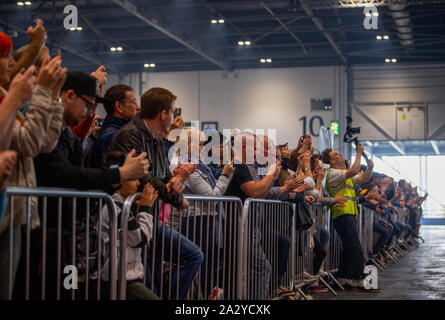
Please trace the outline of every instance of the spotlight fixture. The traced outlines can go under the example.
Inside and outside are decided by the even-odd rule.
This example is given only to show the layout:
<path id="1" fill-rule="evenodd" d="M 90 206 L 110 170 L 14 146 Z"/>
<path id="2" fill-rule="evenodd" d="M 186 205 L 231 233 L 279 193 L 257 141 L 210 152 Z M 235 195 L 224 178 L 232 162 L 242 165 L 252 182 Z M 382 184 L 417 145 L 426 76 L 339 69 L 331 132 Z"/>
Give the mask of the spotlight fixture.
<path id="1" fill-rule="evenodd" d="M 394 58 L 392 59 L 391 60 L 392 63 L 396 63 L 397 61 L 398 60 Z"/>
<path id="2" fill-rule="evenodd" d="M 250 41 L 246 41 L 243 43 L 247 46 L 250 46 L 251 44 L 251 42 Z"/>
<path id="3" fill-rule="evenodd" d="M 81 27 L 77 27 L 76 29 L 77 31 L 81 31 L 84 29 Z"/>
<path id="4" fill-rule="evenodd" d="M 386 63 L 389 63 L 390 61 L 389 57 L 388 59 L 387 57 L 385 60 Z"/>
<path id="5" fill-rule="evenodd" d="M 123 48 L 119 46 L 119 47 L 116 48 L 118 52 L 119 51 L 123 51 Z"/>
<path id="6" fill-rule="evenodd" d="M 379 13 L 378 12 L 374 12 L 373 15 L 374 16 L 379 16 Z"/>
<path id="7" fill-rule="evenodd" d="M 269 58 L 265 60 L 267 61 L 265 62 L 271 63 L 272 61 L 273 60 Z"/>
<path id="8" fill-rule="evenodd" d="M 218 23 L 218 21 L 214 19 L 213 20 L 212 18 L 211 23 L 214 24 Z"/>
<path id="9" fill-rule="evenodd" d="M 144 66 L 146 68 L 153 68 L 157 66 L 153 63 L 145 63 Z"/>
<path id="10" fill-rule="evenodd" d="M 117 50 L 116 47 L 112 47 L 111 46 L 110 51 L 115 52 Z"/>
<path id="11" fill-rule="evenodd" d="M 225 22 L 224 19 L 220 19 L 219 18 L 218 23 L 223 24 Z"/>
<path id="12" fill-rule="evenodd" d="M 17 5 L 20 6 L 24 6 L 25 5 L 24 2 L 19 1 L 18 3 L 17 1 Z"/>
<path id="13" fill-rule="evenodd" d="M 147 68 L 151 66 L 147 63 L 145 64 L 144 65 L 145 68 Z"/>
<path id="14" fill-rule="evenodd" d="M 377 36 L 376 37 L 377 40 L 382 40 L 382 36 L 379 35 Z"/>
<path id="15" fill-rule="evenodd" d="M 366 12 L 365 15 L 366 17 L 370 17 L 372 15 L 370 13 Z"/>
<path id="16" fill-rule="evenodd" d="M 265 62 L 270 63 L 272 62 L 272 59 L 270 58 L 261 58 L 260 61 L 262 63 L 267 63 Z"/>
<path id="17" fill-rule="evenodd" d="M 384 35 L 383 38 L 383 39 L 388 40 L 389 40 L 389 36 L 388 35 Z"/>
<path id="18" fill-rule="evenodd" d="M 153 63 L 151 63 L 150 66 L 152 68 L 154 68 L 156 65 Z"/>
<path id="19" fill-rule="evenodd" d="M 238 45 L 240 46 L 244 46 L 245 42 L 244 44 L 244 41 L 238 41 Z"/>
<path id="20" fill-rule="evenodd" d="M 260 60 L 261 63 L 265 63 L 266 61 L 267 60 L 263 58 L 261 59 Z"/>

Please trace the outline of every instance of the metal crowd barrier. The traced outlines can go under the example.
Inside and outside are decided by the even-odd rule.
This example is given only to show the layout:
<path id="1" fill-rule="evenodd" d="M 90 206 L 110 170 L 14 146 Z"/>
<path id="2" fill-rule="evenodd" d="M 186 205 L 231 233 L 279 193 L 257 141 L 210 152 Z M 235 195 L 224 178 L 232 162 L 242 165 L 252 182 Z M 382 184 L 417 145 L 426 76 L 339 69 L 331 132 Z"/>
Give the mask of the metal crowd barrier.
<path id="1" fill-rule="evenodd" d="M 244 202 L 243 224 L 244 236 L 243 247 L 244 252 L 243 257 L 243 299 L 254 300 L 264 300 L 268 298 L 275 298 L 277 289 L 281 286 L 291 287 L 294 280 L 295 270 L 295 244 L 292 223 L 293 225 L 293 211 L 292 204 L 275 200 L 254 199 L 248 198 Z"/>
<path id="2" fill-rule="evenodd" d="M 189 239 L 200 248 L 204 256 L 204 260 L 196 275 L 192 284 L 188 291 L 187 298 L 196 300 L 217 299 L 241 299 L 242 291 L 242 252 L 243 247 L 242 230 L 242 204 L 240 198 L 230 197 L 204 197 L 193 195 L 185 195 L 189 203 L 188 208 L 182 212 L 157 200 L 154 210 L 154 224 L 152 240 L 145 248 L 143 265 L 151 275 L 151 279 L 144 278 L 146 286 L 163 299 L 180 299 L 181 253 L 180 248 L 181 238 L 174 242 L 173 230 Z M 120 235 L 119 292 L 119 299 L 126 299 L 126 249 L 129 214 L 135 200 L 140 197 L 140 192 L 126 199 L 122 210 Z M 170 211 L 169 219 L 165 216 Z M 173 277 L 177 278 L 175 283 Z"/>
<path id="3" fill-rule="evenodd" d="M 360 241 L 362 248 L 365 262 L 372 257 L 374 240 L 373 239 L 373 229 L 374 215 L 374 211 L 361 205 L 360 204 L 358 212 L 358 226 Z"/>
<path id="4" fill-rule="evenodd" d="M 228 300 L 243 299 L 253 300 L 276 298 L 281 287 L 298 291 L 305 297 L 301 287 L 310 281 L 305 278 L 313 273 L 314 249 L 315 240 L 320 240 L 320 228 L 326 229 L 330 236 L 323 268 L 318 277 L 335 294 L 323 277 L 328 276 L 342 288 L 331 273 L 338 270 L 342 242 L 334 228 L 328 207 L 320 205 L 309 206 L 314 226 L 306 230 L 299 230 L 296 219 L 303 209 L 300 204 L 261 199 L 247 199 L 243 205 L 238 197 L 204 197 L 192 195 L 185 195 L 189 202 L 188 208 L 182 212 L 158 200 L 153 209 L 153 238 L 143 250 L 144 280 L 145 285 L 163 299 L 224 299 Z M 8 283 L 8 298 L 41 299 L 125 299 L 127 284 L 126 274 L 127 265 L 128 219 L 141 193 L 134 194 L 126 199 L 119 218 L 112 198 L 104 192 L 83 192 L 75 190 L 40 188 L 7 188 L 10 218 L 7 233 L 9 262 Z M 190 275 L 193 280 L 189 287 L 184 287 L 180 279 L 184 275 L 182 265 L 181 243 L 188 239 L 197 246 L 204 259 L 196 272 Z M 17 232 L 14 226 L 14 207 L 19 200 L 25 203 L 26 223 L 23 228 L 24 242 L 19 269 L 25 277 L 18 277 L 14 287 L 14 254 Z M 369 259 L 373 246 L 373 227 L 374 211 L 360 206 L 358 217 L 358 230 L 365 258 Z M 66 278 L 62 273 L 67 265 L 76 266 L 79 289 L 64 289 Z M 41 226 L 37 231 L 32 231 L 32 204 L 38 197 Z M 108 210 L 108 222 L 100 213 L 104 205 Z M 104 279 L 105 270 L 110 278 Z M 109 241 L 101 241 L 108 237 Z"/>
<path id="5" fill-rule="evenodd" d="M 44 300 L 51 299 L 86 300 L 91 299 L 117 299 L 117 251 L 116 247 L 117 239 L 117 219 L 115 207 L 112 199 L 107 193 L 92 191 L 84 192 L 76 190 L 49 188 L 7 188 L 9 220 L 8 229 L 3 232 L 2 242 L 8 237 L 8 259 L 9 259 L 7 288 L 8 292 L 8 299 Z M 104 222 L 99 211 L 103 203 L 109 211 L 107 234 L 110 240 L 106 247 L 101 241 L 103 234 L 102 226 Z M 26 219 L 26 224 L 20 228 L 14 225 L 14 211 L 16 207 L 24 204 Z M 108 263 L 109 280 L 105 287 L 101 280 L 105 263 Z M 32 231 L 32 215 L 40 215 L 40 227 Z M 37 199 L 39 204 L 37 213 Z M 23 236 L 25 241 L 20 241 Z"/>

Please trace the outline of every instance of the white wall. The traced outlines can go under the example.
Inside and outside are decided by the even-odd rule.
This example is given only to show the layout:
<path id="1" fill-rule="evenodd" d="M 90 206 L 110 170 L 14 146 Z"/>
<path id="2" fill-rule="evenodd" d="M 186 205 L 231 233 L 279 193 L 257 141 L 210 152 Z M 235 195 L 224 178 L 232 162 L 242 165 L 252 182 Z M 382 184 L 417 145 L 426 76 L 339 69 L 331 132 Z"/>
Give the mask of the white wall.
<path id="1" fill-rule="evenodd" d="M 143 82 L 143 92 L 150 88 L 159 86 L 167 88 L 179 97 L 175 106 L 182 107 L 183 118 L 187 121 L 218 121 L 220 131 L 226 128 L 253 129 L 277 129 L 277 143 L 289 142 L 290 147 L 295 146 L 298 138 L 303 132 L 303 122 L 298 120 L 303 116 L 307 116 L 307 127 L 311 116 L 318 115 L 323 119 L 325 126 L 329 126 L 330 120 L 339 119 L 341 105 L 344 109 L 346 102 L 346 80 L 344 67 L 309 67 L 307 68 L 263 69 L 239 70 L 230 73 L 219 71 L 172 72 L 158 73 L 146 73 L 142 76 Z M 310 112 L 310 98 L 331 98 L 333 103 L 333 111 Z M 135 89 L 135 93 L 139 93 L 139 74 L 132 74 L 120 80 L 130 85 Z M 116 83 L 118 78 L 109 79 L 108 87 Z M 318 133 L 318 122 L 314 121 L 314 130 Z M 318 140 L 314 138 L 314 142 L 318 144 Z"/>
<path id="2" fill-rule="evenodd" d="M 381 66 L 359 66 L 353 68 L 354 103 L 364 112 L 390 134 L 395 139 L 427 139 L 445 124 L 445 64 L 437 65 L 425 64 L 407 65 L 389 64 Z M 384 136 L 371 125 L 357 112 L 353 110 L 354 125 L 362 126 L 362 139 L 379 140 L 386 140 Z M 407 118 L 402 120 L 403 113 L 397 114 L 394 105 L 406 107 L 410 106 L 410 102 L 414 105 L 423 105 L 428 107 L 425 115 L 426 121 L 423 120 L 423 114 L 410 114 L 404 112 Z M 442 134 L 434 138 L 438 139 L 445 139 L 445 130 L 442 130 Z M 381 102 L 380 106 L 370 105 Z"/>

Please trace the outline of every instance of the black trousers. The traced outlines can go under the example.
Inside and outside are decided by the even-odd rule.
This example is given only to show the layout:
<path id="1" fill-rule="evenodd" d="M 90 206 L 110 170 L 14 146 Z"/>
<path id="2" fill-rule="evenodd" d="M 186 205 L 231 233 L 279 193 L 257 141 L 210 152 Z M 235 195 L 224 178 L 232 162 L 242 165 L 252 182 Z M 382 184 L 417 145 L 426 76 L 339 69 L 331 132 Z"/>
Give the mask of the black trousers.
<path id="1" fill-rule="evenodd" d="M 342 278 L 359 280 L 364 278 L 364 263 L 363 252 L 358 235 L 356 215 L 345 214 L 334 219 L 334 227 L 338 234 L 342 242 L 343 249 L 340 258 L 340 262 L 338 274 L 338 277 Z"/>
<path id="2" fill-rule="evenodd" d="M 379 234 L 378 239 L 374 245 L 373 249 L 373 253 L 376 254 L 385 244 L 388 240 L 391 234 L 391 231 L 389 230 L 380 223 L 376 221 L 374 221 L 373 228 L 373 232 Z"/>

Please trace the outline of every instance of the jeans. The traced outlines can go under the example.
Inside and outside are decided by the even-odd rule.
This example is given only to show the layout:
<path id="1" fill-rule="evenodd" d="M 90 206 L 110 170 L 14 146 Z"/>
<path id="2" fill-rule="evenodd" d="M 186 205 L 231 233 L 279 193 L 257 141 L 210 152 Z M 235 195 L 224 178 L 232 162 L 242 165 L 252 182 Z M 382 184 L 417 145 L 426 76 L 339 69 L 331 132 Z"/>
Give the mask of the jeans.
<path id="1" fill-rule="evenodd" d="M 330 234 L 326 229 L 322 228 L 320 228 L 320 240 L 317 239 L 317 237 L 314 237 L 314 248 L 313 269 L 313 274 L 315 275 L 319 273 L 322 264 L 326 256 L 326 248 L 328 244 L 330 236 Z"/>
<path id="2" fill-rule="evenodd" d="M 341 253 L 338 273 L 338 277 L 342 278 L 359 280 L 364 278 L 364 263 L 363 252 L 358 235 L 356 215 L 345 214 L 334 219 L 334 227 L 338 234 L 341 240 L 343 249 Z"/>
<path id="3" fill-rule="evenodd" d="M 391 232 L 380 223 L 376 221 L 374 221 L 373 228 L 373 232 L 379 234 L 378 239 L 374 245 L 373 249 L 373 253 L 376 254 L 384 245 L 388 240 L 391 234 Z"/>
<path id="4" fill-rule="evenodd" d="M 170 287 L 171 287 L 171 299 L 176 300 L 184 300 L 203 261 L 203 253 L 199 247 L 187 238 L 160 222 L 157 222 L 156 244 L 155 248 L 150 247 L 150 256 L 153 257 L 153 251 L 155 251 L 155 259 L 167 261 L 172 263 Z M 146 283 L 147 287 L 151 287 L 151 273 L 149 268 L 151 264 L 149 259 L 147 262 L 147 272 Z M 155 270 L 152 270 L 155 276 L 161 276 L 162 270 L 159 264 L 155 264 Z M 168 298 L 168 292 L 164 292 L 165 298 Z M 178 271 L 178 263 L 179 265 L 179 274 Z M 179 280 L 179 288 L 178 285 L 178 278 Z"/>
<path id="5" fill-rule="evenodd" d="M 260 230 L 256 229 L 251 232 L 249 236 L 250 244 L 250 258 L 250 268 L 248 277 L 249 279 L 249 295 L 248 299 L 266 300 L 269 289 L 271 274 L 271 266 L 264 252 L 261 242 L 261 235 Z"/>
<path id="6" fill-rule="evenodd" d="M 204 258 L 201 267 L 201 275 L 200 279 L 201 283 L 201 289 L 205 298 L 209 296 L 213 287 L 217 286 L 221 288 L 227 288 L 228 284 L 223 284 L 224 258 L 224 249 L 220 247 L 219 240 L 219 235 L 223 229 L 219 225 L 219 217 L 205 216 L 192 216 L 182 218 L 181 229 L 182 234 L 191 238 L 194 234 L 193 242 L 197 243 L 204 253 Z M 225 263 L 228 264 L 228 255 L 232 253 L 226 245 L 226 252 Z M 226 274 L 225 278 L 227 283 L 228 282 L 231 275 Z M 225 221 L 221 219 L 223 226 Z M 236 257 L 232 257 L 233 261 Z"/>

